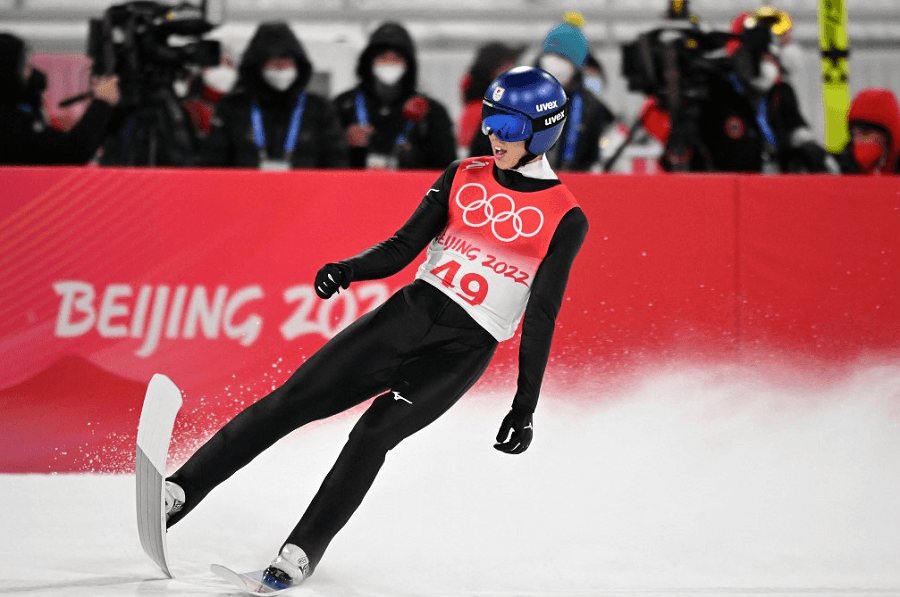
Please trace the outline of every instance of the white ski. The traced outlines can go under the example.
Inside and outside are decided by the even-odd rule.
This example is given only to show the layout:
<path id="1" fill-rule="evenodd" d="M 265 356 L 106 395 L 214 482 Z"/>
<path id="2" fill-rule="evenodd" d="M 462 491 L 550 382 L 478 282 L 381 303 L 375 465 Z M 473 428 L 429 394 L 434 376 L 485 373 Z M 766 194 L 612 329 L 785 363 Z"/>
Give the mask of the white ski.
<path id="1" fill-rule="evenodd" d="M 169 578 L 173 578 L 167 559 L 165 507 L 165 476 L 167 455 L 176 416 L 183 403 L 180 389 L 165 375 L 155 374 L 148 385 L 139 422 L 136 450 L 136 500 L 138 531 L 142 548 Z"/>
<path id="2" fill-rule="evenodd" d="M 239 589 L 250 595 L 259 596 L 268 596 L 283 593 L 293 588 L 293 585 L 287 585 L 270 578 L 269 582 L 263 581 L 263 570 L 258 570 L 245 573 L 239 573 L 219 564 L 211 564 L 210 570 Z"/>

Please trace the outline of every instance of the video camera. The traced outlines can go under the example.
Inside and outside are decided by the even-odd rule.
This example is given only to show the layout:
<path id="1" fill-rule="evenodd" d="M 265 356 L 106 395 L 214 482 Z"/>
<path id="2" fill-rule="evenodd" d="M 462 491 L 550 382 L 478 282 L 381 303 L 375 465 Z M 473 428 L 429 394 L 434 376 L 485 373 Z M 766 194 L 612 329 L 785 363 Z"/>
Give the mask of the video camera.
<path id="1" fill-rule="evenodd" d="M 669 114 L 671 126 L 662 159 L 663 167 L 670 170 L 707 170 L 712 168 L 712 156 L 701 132 L 700 123 L 705 107 L 729 97 L 750 105 L 754 88 L 752 82 L 759 76 L 763 55 L 769 51 L 773 39 L 770 23 L 760 19 L 744 22 L 740 33 L 710 30 L 702 27 L 693 20 L 670 23 L 642 34 L 636 40 L 622 45 L 622 74 L 626 78 L 629 91 L 638 92 L 655 98 L 659 108 Z M 607 171 L 639 127 L 640 115 L 626 142 L 606 165 Z"/>
<path id="2" fill-rule="evenodd" d="M 761 57 L 767 51 L 772 40 L 769 26 L 747 27 L 739 34 L 728 32 L 702 29 L 694 23 L 680 24 L 673 23 L 641 34 L 633 41 L 622 45 L 622 73 L 627 81 L 629 91 L 655 96 L 664 110 L 677 111 L 687 102 L 707 100 L 711 84 L 736 75 L 741 82 L 747 82 L 758 76 Z M 738 49 L 733 52 L 726 51 L 726 47 L 733 43 Z"/>
<path id="3" fill-rule="evenodd" d="M 140 105 L 144 99 L 152 97 L 155 91 L 163 87 L 169 88 L 177 77 L 186 73 L 189 67 L 216 66 L 220 61 L 221 47 L 218 41 L 201 38 L 219 24 L 211 22 L 208 17 L 211 11 L 208 0 L 204 0 L 198 5 L 184 3 L 172 6 L 149 0 L 138 0 L 108 7 L 102 19 L 90 20 L 87 54 L 93 59 L 93 74 L 118 74 L 123 105 L 130 106 Z"/>

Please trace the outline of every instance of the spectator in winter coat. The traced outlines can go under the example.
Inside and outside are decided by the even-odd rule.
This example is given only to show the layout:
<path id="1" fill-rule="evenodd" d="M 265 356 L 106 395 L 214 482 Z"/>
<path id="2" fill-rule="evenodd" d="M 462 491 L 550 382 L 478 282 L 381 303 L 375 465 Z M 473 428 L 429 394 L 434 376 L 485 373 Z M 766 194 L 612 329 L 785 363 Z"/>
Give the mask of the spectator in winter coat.
<path id="1" fill-rule="evenodd" d="M 567 94 L 570 108 L 560 140 L 548 155 L 551 165 L 558 170 L 588 171 L 599 161 L 599 141 L 606 129 L 615 122 L 615 117 L 603 101 L 594 93 L 584 87 L 583 70 L 589 54 L 588 42 L 582 30 L 584 22 L 579 13 L 568 13 L 566 22 L 551 28 L 542 43 L 542 52 L 538 59 L 537 65 L 552 74 L 563 86 Z"/>
<path id="2" fill-rule="evenodd" d="M 744 84 L 736 79 L 728 80 L 717 79 L 711 83 L 708 101 L 703 103 L 698 121 L 700 137 L 709 153 L 704 156 L 694 154 L 691 171 L 709 170 L 721 172 L 836 172 L 836 166 L 822 146 L 815 142 L 806 120 L 801 114 L 794 87 L 773 70 L 768 74 L 762 69 L 760 76 Z"/>
<path id="3" fill-rule="evenodd" d="M 443 169 L 456 158 L 456 145 L 452 123 L 447 110 L 440 102 L 417 91 L 418 64 L 413 40 L 405 28 L 397 23 L 389 22 L 381 25 L 373 32 L 366 47 L 359 57 L 356 72 L 359 82 L 356 87 L 337 95 L 335 101 L 350 150 L 351 168 Z"/>
<path id="4" fill-rule="evenodd" d="M 839 157 L 842 173 L 851 174 L 900 174 L 900 108 L 896 97 L 889 89 L 869 88 L 859 92 L 852 102 L 848 116 L 850 140 Z"/>
<path id="5" fill-rule="evenodd" d="M 19 38 L 9 33 L 0 33 L 0 164 L 38 165 L 61 164 L 79 165 L 90 161 L 104 140 L 113 114 L 113 108 L 120 100 L 117 76 L 98 77 L 92 81 L 93 100 L 80 120 L 68 133 L 57 130 L 50 126 L 43 112 L 41 95 L 46 85 L 46 76 L 39 71 L 26 66 L 26 44 Z"/>
<path id="6" fill-rule="evenodd" d="M 740 13 L 732 23 L 732 30 L 739 35 L 766 41 L 768 48 L 759 58 L 759 74 L 750 81 L 751 93 L 747 96 L 754 109 L 762 137 L 767 144 L 766 149 L 771 155 L 777 172 L 838 172 L 837 164 L 814 139 L 811 129 L 800 111 L 799 102 L 783 59 L 786 51 L 791 45 L 793 21 L 785 11 L 764 5 L 753 13 Z M 740 41 L 735 51 L 739 51 Z"/>
<path id="7" fill-rule="evenodd" d="M 209 133 L 202 145 L 202 165 L 270 169 L 311 168 L 339 168 L 348 166 L 347 150 L 334 108 L 328 99 L 306 90 L 314 69 L 301 43 L 285 22 L 260 24 L 245 50 L 238 71 L 238 80 L 233 90 L 222 98 L 216 106 Z"/>

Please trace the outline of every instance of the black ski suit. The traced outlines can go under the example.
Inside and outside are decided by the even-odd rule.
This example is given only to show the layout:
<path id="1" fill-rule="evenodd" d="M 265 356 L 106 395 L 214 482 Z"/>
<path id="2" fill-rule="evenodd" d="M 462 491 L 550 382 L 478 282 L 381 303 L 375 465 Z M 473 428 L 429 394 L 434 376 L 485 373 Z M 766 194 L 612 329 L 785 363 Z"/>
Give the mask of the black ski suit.
<path id="1" fill-rule="evenodd" d="M 476 322 L 460 305 L 430 283 L 418 278 L 335 336 L 304 363 L 284 384 L 240 413 L 205 444 L 169 479 L 184 488 L 186 499 L 183 509 L 169 519 L 169 526 L 177 522 L 220 483 L 288 433 L 308 423 L 340 413 L 380 393 L 354 427 L 342 452 L 303 516 L 285 542 L 300 546 L 309 558 L 312 572 L 332 539 L 353 514 L 373 482 L 389 450 L 445 413 L 484 373 L 497 346 L 497 339 Z M 533 281 L 522 324 L 517 391 L 512 407 L 534 412 L 548 356 L 556 317 L 562 301 L 571 266 L 587 231 L 587 219 L 577 205 L 561 218 Z M 411 217 L 393 237 L 344 262 L 352 268 L 353 281 L 380 279 L 398 272 L 416 258 L 447 226 L 451 186 L 460 163 L 456 161 L 443 172 Z M 543 190 L 561 183 L 557 180 L 534 179 L 491 166 L 493 178 L 506 188 L 526 192 Z"/>

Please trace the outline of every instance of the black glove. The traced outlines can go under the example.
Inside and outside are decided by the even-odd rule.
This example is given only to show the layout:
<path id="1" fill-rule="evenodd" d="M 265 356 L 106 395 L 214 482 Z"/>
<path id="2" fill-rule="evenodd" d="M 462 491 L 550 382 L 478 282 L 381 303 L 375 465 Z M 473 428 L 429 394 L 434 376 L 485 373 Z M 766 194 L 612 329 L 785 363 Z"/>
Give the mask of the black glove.
<path id="1" fill-rule="evenodd" d="M 827 163 L 827 159 L 829 155 L 823 147 L 812 141 L 808 141 L 795 148 L 795 153 L 798 157 L 802 172 L 817 173 L 823 173 L 831 171 Z"/>
<path id="2" fill-rule="evenodd" d="M 518 454 L 525 451 L 529 446 L 533 438 L 533 417 L 532 413 L 513 408 L 504 418 L 496 439 L 495 449 L 510 454 Z"/>
<path id="3" fill-rule="evenodd" d="M 317 295 L 323 299 L 328 299 L 340 289 L 347 289 L 352 281 L 352 269 L 348 265 L 341 263 L 328 263 L 317 272 L 315 279 L 315 290 Z"/>

